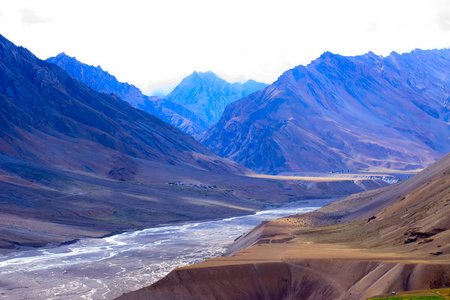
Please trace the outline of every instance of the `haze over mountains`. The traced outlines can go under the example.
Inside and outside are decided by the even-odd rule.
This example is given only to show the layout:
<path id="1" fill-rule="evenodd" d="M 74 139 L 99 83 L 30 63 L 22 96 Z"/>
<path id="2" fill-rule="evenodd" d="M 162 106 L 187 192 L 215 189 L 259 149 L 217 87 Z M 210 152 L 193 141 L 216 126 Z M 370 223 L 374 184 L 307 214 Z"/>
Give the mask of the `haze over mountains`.
<path id="1" fill-rule="evenodd" d="M 345 57 L 327 52 L 307 66 L 299 66 L 286 72 L 270 86 L 252 81 L 230 84 L 211 72 L 194 72 L 183 80 L 165 99 L 145 96 L 134 86 L 118 82 L 116 78 L 101 69 L 83 64 L 63 54 L 47 60 L 65 68 L 71 75 L 100 92 L 115 93 L 133 105 L 157 116 L 197 138 L 222 157 L 227 157 L 257 172 L 273 174 L 294 172 L 341 172 L 367 170 L 411 170 L 423 168 L 450 150 L 449 133 L 449 78 L 445 71 L 448 66 L 448 50 L 438 50 L 426 51 L 416 50 L 411 53 L 401 55 L 394 53 L 385 58 L 371 53 L 356 57 Z M 218 123 L 202 137 L 202 133 L 219 119 L 226 106 L 232 103 Z M 234 103 L 240 96 L 245 98 Z"/>
<path id="2" fill-rule="evenodd" d="M 285 172 L 318 171 L 324 172 L 393 169 L 418 169 L 430 164 L 450 150 L 450 128 L 449 124 L 450 110 L 450 77 L 448 73 L 450 66 L 450 49 L 425 51 L 419 50 L 401 55 L 394 52 L 386 58 L 371 53 L 354 57 L 347 57 L 327 52 L 307 66 L 299 66 L 286 72 L 273 84 L 228 106 L 219 122 L 207 131 L 202 142 L 221 156 L 230 158 L 255 171 L 275 174 Z"/>
<path id="3" fill-rule="evenodd" d="M 204 121 L 211 126 L 217 122 L 221 116 L 227 105 L 246 96 L 267 86 L 267 84 L 257 82 L 253 80 L 249 80 L 244 83 L 229 83 L 222 79 L 212 72 L 194 72 L 183 80 L 166 98 L 173 102 L 181 104 L 195 113 Z"/>
<path id="4" fill-rule="evenodd" d="M 115 94 L 135 107 L 143 110 L 158 117 L 166 122 L 179 128 L 183 131 L 195 137 L 208 129 L 208 125 L 194 113 L 183 106 L 173 102 L 171 102 L 159 97 L 150 97 L 145 95 L 136 87 L 127 83 L 119 82 L 116 77 L 103 70 L 100 66 L 96 67 L 79 62 L 76 58 L 68 56 L 64 52 L 58 55 L 47 59 L 48 62 L 58 65 L 66 71 L 72 77 L 82 82 L 96 91 L 109 94 Z"/>
<path id="5" fill-rule="evenodd" d="M 102 70 L 100 66 L 96 67 L 82 63 L 74 58 L 62 53 L 54 57 L 49 58 L 46 60 L 63 68 L 73 77 L 99 92 L 116 94 L 122 99 L 128 102 L 133 106 L 155 115 L 170 124 L 197 138 L 219 119 L 227 105 L 232 102 L 238 100 L 268 85 L 251 80 L 244 83 L 229 83 L 219 77 L 212 72 L 196 72 L 185 78 L 167 97 L 151 97 L 143 95 L 141 91 L 133 85 L 119 82 L 115 77 Z"/>

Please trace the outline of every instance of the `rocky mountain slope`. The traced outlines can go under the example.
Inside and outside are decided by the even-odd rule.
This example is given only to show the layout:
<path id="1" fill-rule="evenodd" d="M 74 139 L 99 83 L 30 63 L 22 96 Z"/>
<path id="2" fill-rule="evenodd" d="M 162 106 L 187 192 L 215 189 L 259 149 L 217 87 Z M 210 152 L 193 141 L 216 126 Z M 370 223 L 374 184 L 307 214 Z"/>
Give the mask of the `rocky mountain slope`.
<path id="1" fill-rule="evenodd" d="M 267 84 L 261 83 L 251 80 L 244 83 L 229 83 L 222 79 L 212 72 L 194 72 L 190 75 L 182 80 L 180 84 L 166 97 L 166 99 L 184 106 L 192 111 L 208 124 L 212 125 L 218 121 L 227 105 L 267 86 Z"/>
<path id="2" fill-rule="evenodd" d="M 450 287 L 450 153 L 441 159 L 412 178 L 392 186 L 351 196 L 328 205 L 314 212 L 264 222 L 236 241 L 227 256 L 215 258 L 196 265 L 174 270 L 163 279 L 148 287 L 122 296 L 117 299 L 305 299 L 344 300 L 363 299 L 396 291 Z"/>
<path id="3" fill-rule="evenodd" d="M 208 129 L 208 124 L 201 119 L 194 113 L 181 105 L 159 97 L 149 97 L 145 95 L 136 87 L 127 83 L 119 82 L 116 77 L 103 70 L 100 66 L 95 67 L 82 63 L 75 58 L 68 56 L 64 52 L 54 57 L 48 58 L 46 61 L 57 65 L 62 68 L 72 77 L 80 81 L 96 91 L 108 94 L 114 94 L 131 104 L 133 106 L 154 115 L 168 123 L 179 128 L 183 131 L 193 136 L 197 136 Z"/>
<path id="4" fill-rule="evenodd" d="M 119 155 L 168 163 L 176 165 L 187 165 L 203 169 L 214 169 L 221 164 L 224 169 L 233 172 L 242 168 L 235 164 L 232 168 L 228 161 L 222 160 L 205 147 L 186 134 L 155 117 L 132 107 L 117 97 L 96 92 L 68 75 L 65 71 L 54 65 L 39 60 L 24 48 L 16 47 L 2 37 L 1 44 L 1 84 L 2 108 L 1 113 L 2 135 L 2 153 L 12 157 L 47 165 L 61 165 L 84 171 L 107 174 L 112 170 L 115 163 L 108 161 L 108 154 L 113 151 Z"/>
<path id="5" fill-rule="evenodd" d="M 327 52 L 307 66 L 299 66 L 286 72 L 272 85 L 228 106 L 219 122 L 206 133 L 202 142 L 221 156 L 229 158 L 259 172 L 270 173 L 309 171 L 348 171 L 390 169 L 415 169 L 427 166 L 450 150 L 450 102 L 450 79 L 448 72 L 450 65 L 450 49 L 425 51 L 417 50 L 401 55 L 394 52 L 385 58 L 371 53 L 354 57 L 347 57 Z"/>

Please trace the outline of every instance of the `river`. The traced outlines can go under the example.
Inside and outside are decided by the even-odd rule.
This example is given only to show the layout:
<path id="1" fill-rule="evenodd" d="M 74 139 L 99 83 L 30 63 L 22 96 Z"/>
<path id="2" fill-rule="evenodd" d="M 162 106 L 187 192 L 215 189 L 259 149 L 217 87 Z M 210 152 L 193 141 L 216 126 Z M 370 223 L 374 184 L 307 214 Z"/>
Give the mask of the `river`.
<path id="1" fill-rule="evenodd" d="M 83 239 L 76 243 L 53 248 L 8 253 L 0 257 L 0 299 L 112 299 L 122 294 L 148 285 L 167 275 L 172 269 L 200 262 L 206 259 L 222 255 L 230 244 L 238 237 L 263 221 L 317 209 L 332 200 L 319 200 L 303 201 L 279 208 L 260 211 L 255 214 L 224 219 L 158 227 L 132 232 L 128 232 L 100 239 Z"/>

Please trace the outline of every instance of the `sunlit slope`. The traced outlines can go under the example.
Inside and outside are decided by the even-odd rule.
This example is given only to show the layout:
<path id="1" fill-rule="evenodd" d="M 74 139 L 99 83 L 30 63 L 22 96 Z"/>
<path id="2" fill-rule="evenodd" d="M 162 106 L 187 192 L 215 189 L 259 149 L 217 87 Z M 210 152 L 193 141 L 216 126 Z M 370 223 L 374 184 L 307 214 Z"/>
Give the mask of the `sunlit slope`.
<path id="1" fill-rule="evenodd" d="M 228 106 L 219 122 L 208 131 L 203 139 L 203 143 L 216 152 L 260 173 L 273 174 L 284 172 L 325 172 L 391 169 L 396 170 L 415 170 L 429 165 L 449 151 L 450 79 L 448 72 L 450 65 L 450 49 L 437 50 L 417 50 L 400 55 L 394 52 L 386 58 L 369 53 L 362 56 L 348 57 L 327 52 L 306 66 L 299 66 L 285 72 L 272 85 Z"/>

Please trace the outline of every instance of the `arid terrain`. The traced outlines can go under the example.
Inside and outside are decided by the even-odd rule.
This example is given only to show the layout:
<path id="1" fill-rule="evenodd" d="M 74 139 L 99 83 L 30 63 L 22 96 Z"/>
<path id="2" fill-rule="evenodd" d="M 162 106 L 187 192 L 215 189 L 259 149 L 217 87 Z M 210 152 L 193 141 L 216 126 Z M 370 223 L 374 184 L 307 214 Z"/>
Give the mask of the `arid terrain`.
<path id="1" fill-rule="evenodd" d="M 175 270 L 158 282 L 146 288 L 124 295 L 118 299 L 341 299 L 362 299 L 395 291 L 441 288 L 450 286 L 450 154 L 410 179 L 388 187 L 354 195 L 330 204 L 315 212 L 287 217 L 263 223 L 236 241 L 226 256 L 208 260 L 199 264 Z"/>

